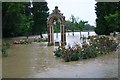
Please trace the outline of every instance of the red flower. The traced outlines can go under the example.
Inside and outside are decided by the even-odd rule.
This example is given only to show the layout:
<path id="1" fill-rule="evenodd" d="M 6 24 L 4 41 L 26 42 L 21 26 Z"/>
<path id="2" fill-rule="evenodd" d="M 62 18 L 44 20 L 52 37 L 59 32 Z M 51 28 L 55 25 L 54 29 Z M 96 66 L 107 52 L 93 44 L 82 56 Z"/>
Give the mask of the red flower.
<path id="1" fill-rule="evenodd" d="M 77 48 L 78 52 L 80 49 L 81 48 Z"/>

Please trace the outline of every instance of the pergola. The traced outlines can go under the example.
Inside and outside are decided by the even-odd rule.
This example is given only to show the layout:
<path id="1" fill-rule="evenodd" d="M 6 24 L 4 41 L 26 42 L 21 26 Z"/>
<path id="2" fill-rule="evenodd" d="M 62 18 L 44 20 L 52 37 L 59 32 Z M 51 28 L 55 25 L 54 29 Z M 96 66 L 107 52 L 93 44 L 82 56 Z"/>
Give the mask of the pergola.
<path id="1" fill-rule="evenodd" d="M 60 23 L 60 27 L 61 39 L 61 43 L 60 41 L 61 45 L 62 46 L 66 44 L 66 34 L 65 21 L 65 15 L 64 17 L 62 13 L 60 13 L 60 11 L 57 6 L 56 6 L 52 13 L 49 15 L 47 23 L 48 31 L 48 46 L 50 46 L 54 45 L 54 27 L 53 29 L 54 26 L 53 25 L 54 21 L 58 21 L 59 19 Z"/>

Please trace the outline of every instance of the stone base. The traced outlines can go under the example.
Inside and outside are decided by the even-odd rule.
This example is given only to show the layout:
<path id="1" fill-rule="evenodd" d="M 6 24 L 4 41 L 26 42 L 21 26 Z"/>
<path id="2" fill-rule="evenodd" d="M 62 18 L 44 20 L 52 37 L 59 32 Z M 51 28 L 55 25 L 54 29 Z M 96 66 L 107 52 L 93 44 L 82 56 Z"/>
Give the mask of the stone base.
<path id="1" fill-rule="evenodd" d="M 61 47 L 64 48 L 65 48 L 66 42 L 61 42 Z"/>
<path id="2" fill-rule="evenodd" d="M 48 42 L 48 46 L 53 46 L 55 44 L 53 42 L 49 43 L 51 42 Z"/>

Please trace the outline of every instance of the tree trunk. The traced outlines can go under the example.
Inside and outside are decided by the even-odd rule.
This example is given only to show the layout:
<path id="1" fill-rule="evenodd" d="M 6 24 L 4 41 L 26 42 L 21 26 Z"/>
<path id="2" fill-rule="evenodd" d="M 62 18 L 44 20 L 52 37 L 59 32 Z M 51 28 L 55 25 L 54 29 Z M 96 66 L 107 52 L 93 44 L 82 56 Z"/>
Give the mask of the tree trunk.
<path id="1" fill-rule="evenodd" d="M 72 34 L 74 37 L 74 30 Z"/>
<path id="2" fill-rule="evenodd" d="M 26 36 L 27 38 L 28 40 L 28 35 Z"/>
<path id="3" fill-rule="evenodd" d="M 40 37 L 43 38 L 42 32 L 41 34 L 40 32 Z"/>
<path id="4" fill-rule="evenodd" d="M 80 40 L 81 38 L 81 30 L 80 32 Z"/>
<path id="5" fill-rule="evenodd" d="M 90 36 L 90 32 L 88 30 L 88 36 Z"/>
<path id="6" fill-rule="evenodd" d="M 26 33 L 26 37 L 28 40 L 29 35 L 30 34 Z"/>
<path id="7" fill-rule="evenodd" d="M 73 32 L 72 34 L 74 37 L 74 30 L 71 32 Z"/>

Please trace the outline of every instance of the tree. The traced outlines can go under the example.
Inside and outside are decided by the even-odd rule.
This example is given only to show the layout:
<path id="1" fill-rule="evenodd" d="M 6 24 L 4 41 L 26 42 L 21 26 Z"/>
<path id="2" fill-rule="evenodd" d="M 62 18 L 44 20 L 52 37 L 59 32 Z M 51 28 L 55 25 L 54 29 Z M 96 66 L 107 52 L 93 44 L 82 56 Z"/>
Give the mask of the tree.
<path id="1" fill-rule="evenodd" d="M 79 17 L 75 18 L 74 15 L 71 15 L 70 19 L 72 20 L 70 22 L 69 20 L 67 21 L 66 22 L 67 29 L 72 31 L 73 32 L 73 36 L 74 36 L 74 32 L 75 30 L 79 30 L 80 32 L 80 38 L 81 36 L 81 32 L 84 28 L 86 24 L 87 22 L 88 24 L 88 21 L 80 20 L 79 22 Z"/>
<path id="2" fill-rule="evenodd" d="M 71 31 L 71 25 L 72 27 L 71 22 L 72 21 L 67 20 L 65 26 L 66 24 L 66 28 L 68 32 L 68 36 L 69 34 L 70 29 Z"/>
<path id="3" fill-rule="evenodd" d="M 105 18 L 106 22 L 110 23 L 109 26 L 110 31 L 112 32 L 116 31 L 120 32 L 120 14 L 116 12 L 115 14 L 110 14 L 107 16 L 105 16 Z"/>
<path id="4" fill-rule="evenodd" d="M 74 32 L 76 29 L 75 23 L 72 22 L 68 20 L 66 22 L 66 28 L 68 32 L 71 31 L 72 31 L 72 35 L 74 36 Z"/>
<path id="5" fill-rule="evenodd" d="M 33 21 L 32 17 L 33 19 L 33 17 L 30 13 L 29 14 L 21 15 L 22 18 L 23 16 L 23 20 L 20 22 L 23 23 L 19 26 L 21 26 L 20 29 L 24 32 L 22 32 L 28 39 L 29 34 L 30 35 L 32 29 Z"/>
<path id="6" fill-rule="evenodd" d="M 78 23 L 76 20 L 75 24 L 78 29 L 79 29 L 80 33 L 80 40 L 81 38 L 81 32 L 85 26 L 86 22 L 87 23 L 89 22 L 87 21 L 80 20 Z"/>
<path id="7" fill-rule="evenodd" d="M 113 3 L 109 2 L 98 2 L 97 1 L 96 6 L 95 8 L 97 17 L 96 21 L 96 25 L 95 32 L 100 35 L 105 35 L 103 34 L 108 35 L 112 32 L 114 31 L 110 29 L 113 28 L 111 29 L 116 29 L 112 26 L 111 28 L 110 24 L 112 24 L 108 21 L 107 20 L 109 19 L 104 17 L 111 15 L 109 14 L 114 14 L 119 11 L 120 8 L 119 5 L 120 7 L 119 2 L 111 2 Z"/>
<path id="8" fill-rule="evenodd" d="M 31 10 L 32 7 L 29 6 L 32 4 L 28 4 L 30 5 L 26 6 L 25 11 L 25 15 L 22 15 L 23 19 L 22 23 L 23 21 L 22 25 L 24 26 L 23 29 L 25 36 L 26 34 L 26 36 L 28 40 L 28 36 L 29 36 L 32 29 L 33 23 L 33 16 Z"/>
<path id="9" fill-rule="evenodd" d="M 83 30 L 86 31 L 94 31 L 94 29 L 95 27 L 87 23 L 86 25 L 85 23 L 85 26 Z"/>
<path id="10" fill-rule="evenodd" d="M 49 11 L 47 4 L 47 2 L 34 2 L 32 3 L 33 5 L 32 11 L 33 15 L 33 21 L 34 21 L 33 25 L 32 30 L 34 34 L 40 34 L 41 38 L 43 38 L 42 33 L 45 33 L 47 30 L 47 17 L 49 16 L 48 9 Z"/>
<path id="11" fill-rule="evenodd" d="M 25 21 L 27 16 L 26 14 L 25 16 L 25 9 L 27 5 L 28 7 L 29 2 L 16 2 L 18 3 L 12 2 L 3 2 L 2 5 L 2 25 L 3 33 L 3 37 L 9 37 L 14 36 L 23 35 L 24 31 L 21 29 L 26 27 L 23 25 L 27 23 Z"/>
<path id="12" fill-rule="evenodd" d="M 71 25 L 70 29 L 72 30 L 73 34 L 74 37 L 74 31 L 76 27 L 75 28 L 76 17 L 75 19 L 74 15 L 71 15 L 70 20 L 71 20 L 70 27 Z"/>

